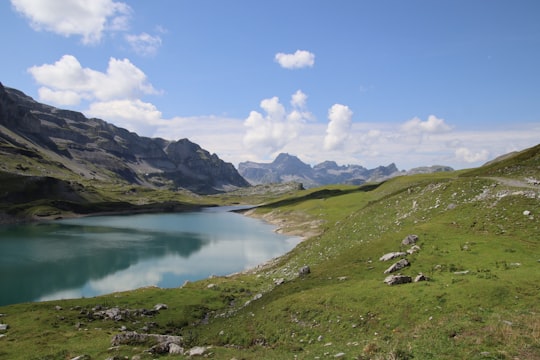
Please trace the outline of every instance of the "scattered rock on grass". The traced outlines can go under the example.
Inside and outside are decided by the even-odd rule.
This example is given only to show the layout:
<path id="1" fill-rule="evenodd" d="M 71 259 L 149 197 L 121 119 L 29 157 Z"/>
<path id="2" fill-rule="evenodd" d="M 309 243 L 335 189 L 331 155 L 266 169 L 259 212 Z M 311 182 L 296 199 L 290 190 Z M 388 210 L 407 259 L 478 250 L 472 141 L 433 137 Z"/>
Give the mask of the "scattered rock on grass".
<path id="1" fill-rule="evenodd" d="M 407 254 L 404 252 L 390 252 L 380 257 L 379 261 L 386 261 L 399 257 L 404 256 Z"/>
<path id="2" fill-rule="evenodd" d="M 398 274 L 399 275 L 391 275 L 386 277 L 384 281 L 384 283 L 388 284 L 389 285 L 396 285 L 400 284 L 411 283 L 413 279 L 409 276 L 402 275 Z"/>
<path id="3" fill-rule="evenodd" d="M 402 259 L 392 265 L 386 270 L 383 272 L 386 274 L 401 270 L 402 269 L 410 265 L 409 261 L 406 259 Z"/>
<path id="4" fill-rule="evenodd" d="M 423 274 L 424 273 L 420 273 L 415 277 L 414 282 L 427 281 L 430 279 Z"/>
<path id="5" fill-rule="evenodd" d="M 310 267 L 308 266 L 304 266 L 300 268 L 299 273 L 300 276 L 304 276 L 310 274 L 311 270 L 310 272 Z"/>
<path id="6" fill-rule="evenodd" d="M 407 235 L 402 241 L 402 245 L 406 246 L 415 244 L 418 240 L 418 236 L 417 235 L 411 234 L 412 235 Z"/>

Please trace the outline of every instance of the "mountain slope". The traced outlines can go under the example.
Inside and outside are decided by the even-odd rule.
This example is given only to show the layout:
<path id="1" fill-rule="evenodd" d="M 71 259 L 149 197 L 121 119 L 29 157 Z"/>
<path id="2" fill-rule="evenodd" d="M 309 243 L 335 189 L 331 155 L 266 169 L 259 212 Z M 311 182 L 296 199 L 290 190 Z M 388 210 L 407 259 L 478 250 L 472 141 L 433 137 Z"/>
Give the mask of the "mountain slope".
<path id="1" fill-rule="evenodd" d="M 120 182 L 158 188 L 183 188 L 198 193 L 212 193 L 249 185 L 238 173 L 232 164 L 227 163 L 188 140 L 168 141 L 163 139 L 143 137 L 98 119 L 89 119 L 79 112 L 58 109 L 35 101 L 18 90 L 3 87 L 0 83 L 0 149 L 1 171 L 23 175 L 50 176 L 61 179 L 82 181 L 97 180 L 108 183 Z"/>

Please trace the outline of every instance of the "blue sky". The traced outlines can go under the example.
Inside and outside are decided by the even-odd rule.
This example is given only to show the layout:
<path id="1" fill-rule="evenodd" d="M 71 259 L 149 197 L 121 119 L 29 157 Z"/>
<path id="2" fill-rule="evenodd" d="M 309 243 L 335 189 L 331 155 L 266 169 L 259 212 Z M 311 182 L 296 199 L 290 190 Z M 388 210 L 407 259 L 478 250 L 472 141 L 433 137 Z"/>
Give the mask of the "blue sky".
<path id="1" fill-rule="evenodd" d="M 462 168 L 477 166 L 497 156 L 540 143 L 540 2 L 536 0 L 505 1 L 495 0 L 347 0 L 335 1 L 161 0 L 157 1 L 69 0 L 12 0 L 0 3 L 0 29 L 2 33 L 1 82 L 53 106 L 81 111 L 89 117 L 97 117 L 145 136 L 175 139 L 188 138 L 235 165 L 242 161 L 270 162 L 279 152 L 288 152 L 313 165 L 329 159 L 342 164 L 359 164 L 370 168 L 395 162 L 400 169 L 439 164 Z"/>

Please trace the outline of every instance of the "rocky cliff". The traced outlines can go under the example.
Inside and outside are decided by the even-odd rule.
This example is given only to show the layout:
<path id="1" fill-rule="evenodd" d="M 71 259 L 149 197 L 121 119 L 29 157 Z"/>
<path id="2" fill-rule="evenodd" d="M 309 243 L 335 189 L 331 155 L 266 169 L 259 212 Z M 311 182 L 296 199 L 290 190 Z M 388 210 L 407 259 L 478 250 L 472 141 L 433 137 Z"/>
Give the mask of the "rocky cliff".
<path id="1" fill-rule="evenodd" d="M 90 180 L 94 179 L 109 182 L 124 182 L 152 187 L 183 188 L 201 194 L 214 193 L 236 188 L 250 186 L 248 182 L 239 174 L 232 164 L 225 162 L 187 139 L 172 141 L 156 138 L 143 137 L 96 118 L 86 118 L 82 113 L 60 109 L 37 102 L 20 91 L 0 85 L 0 171 L 37 176 L 48 176 L 71 180 L 79 178 Z"/>

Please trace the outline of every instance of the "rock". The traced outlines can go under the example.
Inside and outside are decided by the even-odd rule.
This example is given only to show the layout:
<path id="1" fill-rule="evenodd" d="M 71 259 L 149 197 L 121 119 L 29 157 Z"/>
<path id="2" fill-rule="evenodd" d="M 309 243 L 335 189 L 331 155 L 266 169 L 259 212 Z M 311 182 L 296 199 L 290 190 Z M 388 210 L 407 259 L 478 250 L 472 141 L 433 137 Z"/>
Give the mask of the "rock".
<path id="1" fill-rule="evenodd" d="M 168 309 L 168 306 L 166 304 L 160 303 L 161 304 L 156 304 L 153 309 L 156 311 L 158 311 Z"/>
<path id="2" fill-rule="evenodd" d="M 274 284 L 277 285 L 283 285 L 281 284 L 285 283 L 285 279 L 283 278 L 277 278 L 279 279 L 274 279 Z"/>
<path id="3" fill-rule="evenodd" d="M 421 249 L 418 245 L 413 245 L 409 250 L 408 248 L 407 253 L 412 255 L 413 254 L 420 250 Z"/>
<path id="4" fill-rule="evenodd" d="M 410 265 L 409 261 L 406 259 L 402 259 L 392 265 L 386 270 L 383 272 L 386 274 L 392 273 L 393 272 L 398 271 Z"/>
<path id="5" fill-rule="evenodd" d="M 204 355 L 204 354 L 207 350 L 207 348 L 205 347 L 193 347 L 195 348 L 191 348 L 188 352 L 188 356 L 200 356 Z"/>
<path id="6" fill-rule="evenodd" d="M 528 216 L 532 213 L 528 210 L 524 210 L 526 211 L 523 211 L 523 215 L 526 216 Z"/>
<path id="7" fill-rule="evenodd" d="M 150 339 L 155 339 L 159 343 L 174 343 L 180 345 L 182 344 L 183 340 L 181 336 L 177 336 L 156 334 L 140 334 L 136 332 L 126 332 L 114 335 L 111 341 L 111 345 L 114 346 L 129 344 L 139 344 L 147 342 Z"/>
<path id="8" fill-rule="evenodd" d="M 464 270 L 466 271 L 457 271 L 452 274 L 456 275 L 467 275 L 469 272 L 469 270 Z"/>
<path id="9" fill-rule="evenodd" d="M 88 355 L 79 355 L 81 356 L 77 356 L 71 359 L 72 360 L 89 360 L 92 358 Z"/>
<path id="10" fill-rule="evenodd" d="M 335 353 L 334 358 L 343 358 L 346 354 L 342 352 L 336 354 Z"/>
<path id="11" fill-rule="evenodd" d="M 407 235 L 402 241 L 402 245 L 406 246 L 415 244 L 418 240 L 418 236 L 416 235 L 410 234 L 412 235 Z"/>
<path id="12" fill-rule="evenodd" d="M 420 273 L 415 277 L 414 282 L 427 281 L 430 279 L 423 274 L 424 273 Z"/>
<path id="13" fill-rule="evenodd" d="M 63 309 L 61 306 L 57 305 L 55 306 L 55 310 L 59 311 Z"/>
<path id="14" fill-rule="evenodd" d="M 184 350 L 180 345 L 173 343 L 172 342 L 169 346 L 169 354 L 172 354 L 183 355 L 184 351 Z"/>
<path id="15" fill-rule="evenodd" d="M 0 331 L 6 331 L 9 327 L 9 325 L 7 324 L 0 324 Z"/>
<path id="16" fill-rule="evenodd" d="M 391 275 L 386 277 L 384 281 L 384 283 L 388 284 L 389 285 L 396 285 L 400 284 L 411 283 L 412 282 L 412 278 L 408 276 L 397 274 L 399 275 Z"/>
<path id="17" fill-rule="evenodd" d="M 304 276 L 310 274 L 311 270 L 310 272 L 310 267 L 308 266 L 302 266 L 304 267 L 300 268 L 299 273 L 300 276 Z"/>
<path id="18" fill-rule="evenodd" d="M 380 257 L 379 261 L 386 261 L 399 257 L 404 256 L 407 254 L 404 252 L 390 252 L 392 253 L 388 253 Z"/>

